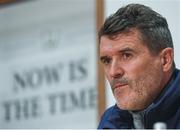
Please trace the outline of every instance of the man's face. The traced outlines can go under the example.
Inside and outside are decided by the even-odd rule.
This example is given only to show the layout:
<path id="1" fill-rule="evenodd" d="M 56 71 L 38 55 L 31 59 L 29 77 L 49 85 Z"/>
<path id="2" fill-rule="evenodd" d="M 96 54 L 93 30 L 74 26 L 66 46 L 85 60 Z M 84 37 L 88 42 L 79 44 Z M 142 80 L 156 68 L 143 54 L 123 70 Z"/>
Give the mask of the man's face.
<path id="1" fill-rule="evenodd" d="M 144 45 L 142 40 L 140 40 L 140 35 L 137 30 L 133 30 L 129 33 L 123 34 L 119 34 L 115 39 L 111 39 L 107 36 L 102 36 L 100 40 L 100 58 L 104 66 L 106 76 L 111 86 L 113 94 L 117 102 L 118 107 L 125 110 L 141 110 L 147 107 L 157 96 L 162 89 L 163 71 L 160 56 L 160 54 L 155 55 L 151 54 L 147 47 Z"/>

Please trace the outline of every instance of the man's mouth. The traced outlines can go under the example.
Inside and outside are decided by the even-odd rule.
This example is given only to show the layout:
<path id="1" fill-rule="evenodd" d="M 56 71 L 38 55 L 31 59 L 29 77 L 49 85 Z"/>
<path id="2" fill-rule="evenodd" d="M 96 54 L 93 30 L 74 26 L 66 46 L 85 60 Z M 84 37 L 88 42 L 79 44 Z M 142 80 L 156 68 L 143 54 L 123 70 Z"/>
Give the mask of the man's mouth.
<path id="1" fill-rule="evenodd" d="M 122 83 L 116 83 L 113 87 L 113 89 L 119 88 L 127 85 L 128 84 Z"/>

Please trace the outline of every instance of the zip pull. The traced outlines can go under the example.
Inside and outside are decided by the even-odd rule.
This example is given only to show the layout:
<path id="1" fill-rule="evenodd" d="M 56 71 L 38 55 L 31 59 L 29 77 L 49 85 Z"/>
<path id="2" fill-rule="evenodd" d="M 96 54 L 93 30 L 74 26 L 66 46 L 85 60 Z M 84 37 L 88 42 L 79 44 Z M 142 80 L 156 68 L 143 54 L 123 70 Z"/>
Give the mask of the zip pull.
<path id="1" fill-rule="evenodd" d="M 163 130 L 167 129 L 167 125 L 163 122 L 157 122 L 153 125 L 153 129 L 158 130 L 160 130 L 165 129 Z"/>

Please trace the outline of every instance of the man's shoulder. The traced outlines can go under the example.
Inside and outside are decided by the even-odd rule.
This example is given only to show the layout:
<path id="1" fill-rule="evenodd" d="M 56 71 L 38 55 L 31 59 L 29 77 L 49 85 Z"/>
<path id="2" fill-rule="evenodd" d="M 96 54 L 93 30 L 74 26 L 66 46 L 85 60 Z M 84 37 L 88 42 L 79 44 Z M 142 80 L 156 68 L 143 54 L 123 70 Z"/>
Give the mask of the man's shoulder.
<path id="1" fill-rule="evenodd" d="M 115 105 L 111 107 L 106 110 L 103 115 L 102 114 L 101 120 L 99 124 L 98 129 L 111 128 L 111 129 L 130 128 L 132 123 L 130 122 L 132 122 L 132 118 L 129 112 L 124 110 L 119 109 L 117 106 L 118 105 Z"/>
<path id="2" fill-rule="evenodd" d="M 101 118 L 98 128 L 102 128 L 103 127 L 104 128 L 107 124 L 109 126 L 111 124 L 108 123 L 111 119 L 112 116 L 117 114 L 114 114 L 118 112 L 115 112 L 119 110 L 117 110 L 117 106 L 115 105 L 113 106 L 112 106 L 107 109 L 106 110 L 101 117 Z"/>
<path id="3" fill-rule="evenodd" d="M 101 120 L 106 119 L 104 120 L 109 120 L 112 116 L 116 115 L 120 112 L 122 111 L 115 105 L 114 105 L 112 106 L 107 109 L 106 109 L 101 118 Z"/>

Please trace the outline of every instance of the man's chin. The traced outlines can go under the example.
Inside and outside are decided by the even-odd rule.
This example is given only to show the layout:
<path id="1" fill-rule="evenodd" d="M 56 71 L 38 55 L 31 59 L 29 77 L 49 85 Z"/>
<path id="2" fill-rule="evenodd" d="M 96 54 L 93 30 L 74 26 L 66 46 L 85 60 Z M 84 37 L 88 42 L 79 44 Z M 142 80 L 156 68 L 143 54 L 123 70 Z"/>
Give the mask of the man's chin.
<path id="1" fill-rule="evenodd" d="M 137 104 L 129 103 L 119 103 L 117 102 L 118 109 L 119 108 L 122 110 L 135 111 L 140 111 L 145 109 L 145 107 L 143 106 L 138 106 Z"/>

